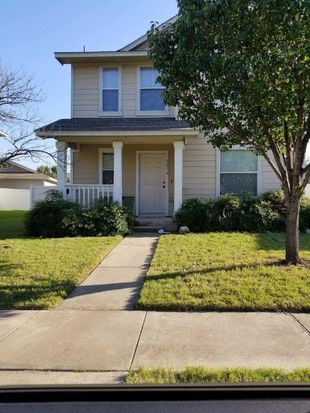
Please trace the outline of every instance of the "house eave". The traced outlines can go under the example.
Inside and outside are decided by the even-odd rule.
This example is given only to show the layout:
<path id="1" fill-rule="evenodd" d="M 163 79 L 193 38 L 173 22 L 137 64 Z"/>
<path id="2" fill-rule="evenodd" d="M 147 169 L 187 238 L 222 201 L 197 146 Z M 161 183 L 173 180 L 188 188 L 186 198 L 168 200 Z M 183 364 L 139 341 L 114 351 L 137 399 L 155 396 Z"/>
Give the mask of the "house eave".
<path id="1" fill-rule="evenodd" d="M 133 130 L 113 131 L 53 131 L 35 131 L 36 136 L 46 139 L 49 138 L 53 138 L 55 139 L 63 137 L 75 137 L 98 136 L 96 137 L 105 136 L 121 137 L 132 136 L 194 136 L 198 136 L 198 131 L 194 129 L 174 129 L 172 130 L 147 130 L 143 131 L 139 130 L 137 131 Z"/>
<path id="2" fill-rule="evenodd" d="M 101 51 L 95 52 L 55 52 L 54 55 L 57 61 L 62 64 L 66 64 L 92 62 L 96 63 L 101 62 L 107 60 L 112 61 L 116 61 L 124 59 L 127 61 L 141 59 L 148 59 L 148 51 Z"/>
<path id="3" fill-rule="evenodd" d="M 0 180 L 14 180 L 18 179 L 25 180 L 40 180 L 48 182 L 52 184 L 57 184 L 57 179 L 55 179 L 46 175 L 38 173 L 30 173 L 10 172 L 0 172 Z"/>

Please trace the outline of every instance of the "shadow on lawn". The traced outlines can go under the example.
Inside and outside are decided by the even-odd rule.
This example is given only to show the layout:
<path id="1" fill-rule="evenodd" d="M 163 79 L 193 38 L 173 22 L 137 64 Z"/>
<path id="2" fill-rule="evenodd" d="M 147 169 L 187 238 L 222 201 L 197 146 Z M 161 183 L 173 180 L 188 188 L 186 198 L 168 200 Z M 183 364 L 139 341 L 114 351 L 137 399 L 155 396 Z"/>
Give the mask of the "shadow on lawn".
<path id="1" fill-rule="evenodd" d="M 185 277 L 191 275 L 197 274 L 204 275 L 211 274 L 220 271 L 230 271 L 247 269 L 260 267 L 263 266 L 269 267 L 276 266 L 283 266 L 285 262 L 278 260 L 271 260 L 273 261 L 259 262 L 252 264 L 244 264 L 234 265 L 220 266 L 210 267 L 203 269 L 199 269 L 188 271 L 183 271 L 171 273 L 158 274 L 154 275 L 147 275 L 146 281 L 157 280 L 173 279 L 177 277 Z"/>
<path id="2" fill-rule="evenodd" d="M 66 298 L 71 291 L 77 286 L 69 281 L 63 281 L 61 282 L 53 282 L 52 285 L 27 284 L 13 285 L 9 284 L 0 286 L 0 310 L 19 309 L 45 309 L 48 307 L 45 303 L 40 304 L 36 303 L 41 299 L 47 298 L 47 302 L 49 297 L 59 297 L 62 299 Z"/>
<path id="3" fill-rule="evenodd" d="M 284 258 L 285 244 L 285 233 L 256 233 L 255 236 L 258 248 L 258 249 L 268 251 L 283 251 L 283 256 Z M 309 234 L 300 234 L 300 250 L 308 251 L 310 248 L 310 238 Z"/>

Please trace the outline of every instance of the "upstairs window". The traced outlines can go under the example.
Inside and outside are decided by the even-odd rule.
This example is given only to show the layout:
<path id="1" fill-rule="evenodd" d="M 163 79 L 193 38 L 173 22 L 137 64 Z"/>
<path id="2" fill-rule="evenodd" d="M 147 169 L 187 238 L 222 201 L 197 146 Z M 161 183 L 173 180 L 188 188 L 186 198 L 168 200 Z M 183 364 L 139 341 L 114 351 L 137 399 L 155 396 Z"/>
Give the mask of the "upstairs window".
<path id="1" fill-rule="evenodd" d="M 226 151 L 220 153 L 220 194 L 228 194 L 241 195 L 244 193 L 251 193 L 257 196 L 258 168 L 258 160 L 256 155 L 251 151 L 243 149 L 233 150 L 235 149 Z"/>
<path id="2" fill-rule="evenodd" d="M 102 79 L 102 112 L 119 112 L 119 68 L 103 68 Z"/>
<path id="3" fill-rule="evenodd" d="M 140 105 L 139 110 L 149 112 L 151 111 L 164 112 L 166 108 L 162 94 L 164 87 L 158 82 L 156 80 L 159 75 L 158 71 L 150 67 L 141 67 L 140 70 Z"/>

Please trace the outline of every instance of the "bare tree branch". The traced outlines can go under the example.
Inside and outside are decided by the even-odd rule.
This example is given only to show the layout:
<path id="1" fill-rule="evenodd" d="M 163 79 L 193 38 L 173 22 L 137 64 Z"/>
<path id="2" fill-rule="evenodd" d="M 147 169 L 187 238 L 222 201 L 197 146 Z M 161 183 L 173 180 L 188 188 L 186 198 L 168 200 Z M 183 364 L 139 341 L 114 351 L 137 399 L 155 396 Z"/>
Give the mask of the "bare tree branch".
<path id="1" fill-rule="evenodd" d="M 55 154 L 48 149 L 47 143 L 35 137 L 32 130 L 39 124 L 40 120 L 38 113 L 38 104 L 44 99 L 44 95 L 42 91 L 35 83 L 32 77 L 27 75 L 21 71 L 13 71 L 5 67 L 0 62 L 0 130 L 4 132 L 5 136 L 0 138 L 1 145 L 0 146 L 0 164 L 16 158 L 22 158 L 27 157 L 33 160 L 45 159 L 46 157 L 50 157 L 55 160 Z"/>

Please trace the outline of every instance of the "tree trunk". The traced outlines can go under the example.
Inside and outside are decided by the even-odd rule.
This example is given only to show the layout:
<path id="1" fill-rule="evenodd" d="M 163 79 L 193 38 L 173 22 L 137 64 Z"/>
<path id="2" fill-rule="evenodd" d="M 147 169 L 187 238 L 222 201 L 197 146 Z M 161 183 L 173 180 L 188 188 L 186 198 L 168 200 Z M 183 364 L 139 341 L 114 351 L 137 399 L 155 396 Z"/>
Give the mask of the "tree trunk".
<path id="1" fill-rule="evenodd" d="M 295 265 L 300 263 L 301 261 L 299 257 L 299 224 L 300 202 L 300 197 L 295 194 L 290 196 L 288 203 L 287 219 L 286 230 L 286 255 L 285 259 L 288 264 L 293 264 Z"/>

